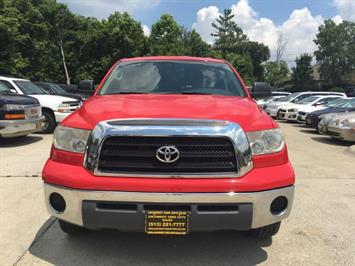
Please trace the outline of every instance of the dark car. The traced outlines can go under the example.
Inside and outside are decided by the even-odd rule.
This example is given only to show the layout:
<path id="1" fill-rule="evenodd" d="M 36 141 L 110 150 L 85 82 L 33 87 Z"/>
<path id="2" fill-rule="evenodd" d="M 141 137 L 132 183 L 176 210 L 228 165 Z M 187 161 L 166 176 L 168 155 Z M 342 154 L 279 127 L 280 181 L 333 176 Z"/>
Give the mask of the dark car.
<path id="1" fill-rule="evenodd" d="M 34 82 L 35 84 L 39 86 L 43 89 L 50 94 L 64 96 L 76 99 L 80 101 L 82 101 L 83 100 L 81 96 L 77 94 L 73 93 L 70 93 L 66 91 L 60 86 L 58 84 L 43 82 Z"/>
<path id="2" fill-rule="evenodd" d="M 0 84 L 0 138 L 9 138 L 25 136 L 31 133 L 37 132 L 41 130 L 41 124 L 44 118 L 41 114 L 41 107 L 38 100 L 32 97 L 21 95 L 14 93 L 4 85 Z"/>
<path id="3" fill-rule="evenodd" d="M 61 88 L 65 90 L 66 92 L 71 93 L 77 94 L 78 92 L 78 86 L 74 84 L 58 84 Z"/>
<path id="4" fill-rule="evenodd" d="M 306 120 L 306 127 L 310 127 L 315 128 L 318 132 L 318 124 L 321 120 L 320 116 L 324 114 L 333 113 L 347 112 L 351 111 L 355 111 L 355 98 L 351 98 L 349 99 L 342 99 L 336 100 L 332 102 L 328 105 L 328 108 L 324 109 L 318 110 L 307 115 Z"/>

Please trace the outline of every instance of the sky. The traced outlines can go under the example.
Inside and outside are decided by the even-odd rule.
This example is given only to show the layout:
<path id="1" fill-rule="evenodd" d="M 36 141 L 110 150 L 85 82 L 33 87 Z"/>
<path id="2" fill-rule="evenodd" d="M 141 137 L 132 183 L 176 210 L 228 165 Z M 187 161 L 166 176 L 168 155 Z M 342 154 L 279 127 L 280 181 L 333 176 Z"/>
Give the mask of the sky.
<path id="1" fill-rule="evenodd" d="M 173 15 L 179 24 L 189 29 L 195 29 L 205 41 L 212 44 L 214 40 L 211 36 L 213 29 L 211 25 L 225 8 L 231 8 L 236 22 L 248 36 L 250 40 L 261 42 L 268 46 L 271 52 L 271 61 L 275 56 L 278 39 L 281 35 L 286 44 L 283 59 L 292 65 L 297 56 L 303 53 L 312 53 L 316 48 L 314 42 L 319 26 L 327 19 L 332 19 L 337 23 L 347 20 L 355 21 L 355 0 L 230 0 L 116 0 L 58 0 L 66 4 L 75 13 L 100 19 L 104 19 L 115 11 L 126 11 L 142 23 L 143 29 L 146 35 L 150 34 L 151 25 L 159 19 L 162 14 L 167 13 Z"/>

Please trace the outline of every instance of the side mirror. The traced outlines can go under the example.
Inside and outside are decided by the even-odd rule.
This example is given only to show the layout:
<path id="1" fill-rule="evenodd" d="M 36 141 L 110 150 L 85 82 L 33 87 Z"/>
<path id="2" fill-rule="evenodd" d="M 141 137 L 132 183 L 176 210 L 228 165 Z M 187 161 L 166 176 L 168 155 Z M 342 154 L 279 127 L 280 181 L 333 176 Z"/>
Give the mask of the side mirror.
<path id="1" fill-rule="evenodd" d="M 83 80 L 79 82 L 78 87 L 78 92 L 80 92 L 86 94 L 92 95 L 94 93 L 95 89 L 95 85 L 93 80 Z"/>
<path id="2" fill-rule="evenodd" d="M 271 85 L 265 82 L 255 82 L 252 87 L 250 94 L 251 94 L 252 98 L 261 98 L 268 97 L 272 95 L 271 91 L 272 91 Z"/>
<path id="3" fill-rule="evenodd" d="M 16 93 L 17 95 L 17 91 L 15 89 L 11 89 L 9 90 L 13 93 Z"/>

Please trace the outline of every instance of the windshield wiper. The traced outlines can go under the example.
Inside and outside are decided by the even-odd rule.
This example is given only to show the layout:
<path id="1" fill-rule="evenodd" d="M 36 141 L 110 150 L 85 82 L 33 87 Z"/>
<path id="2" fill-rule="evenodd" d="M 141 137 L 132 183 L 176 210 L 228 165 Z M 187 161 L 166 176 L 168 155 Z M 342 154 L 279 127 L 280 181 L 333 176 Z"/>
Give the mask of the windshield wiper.
<path id="1" fill-rule="evenodd" d="M 201 92 L 195 91 L 182 91 L 180 92 L 159 92 L 159 94 L 183 94 L 198 95 L 215 95 L 212 93 Z"/>
<path id="2" fill-rule="evenodd" d="M 123 94 L 150 94 L 147 92 L 138 92 L 131 91 L 127 92 L 118 92 L 110 93 L 106 93 L 103 95 L 108 95 Z"/>

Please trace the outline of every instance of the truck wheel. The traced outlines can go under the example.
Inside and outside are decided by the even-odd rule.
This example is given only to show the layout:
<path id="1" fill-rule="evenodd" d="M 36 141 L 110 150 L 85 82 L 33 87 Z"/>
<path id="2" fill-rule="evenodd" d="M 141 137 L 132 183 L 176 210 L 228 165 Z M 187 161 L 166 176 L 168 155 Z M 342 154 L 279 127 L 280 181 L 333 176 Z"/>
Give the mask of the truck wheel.
<path id="1" fill-rule="evenodd" d="M 52 114 L 48 111 L 44 110 L 42 113 L 45 118 L 45 119 L 42 123 L 42 130 L 39 132 L 43 134 L 48 134 L 53 133 L 54 130 L 56 126 L 56 122 L 55 119 Z"/>
<path id="2" fill-rule="evenodd" d="M 253 236 L 259 238 L 270 238 L 278 233 L 281 223 L 282 222 L 278 222 L 276 223 L 258 228 L 250 230 L 249 233 Z"/>
<path id="3" fill-rule="evenodd" d="M 87 230 L 84 228 L 67 222 L 62 220 L 58 220 L 61 230 L 66 233 L 70 235 L 75 235 L 85 233 Z"/>

